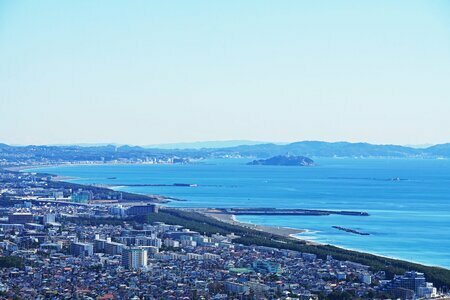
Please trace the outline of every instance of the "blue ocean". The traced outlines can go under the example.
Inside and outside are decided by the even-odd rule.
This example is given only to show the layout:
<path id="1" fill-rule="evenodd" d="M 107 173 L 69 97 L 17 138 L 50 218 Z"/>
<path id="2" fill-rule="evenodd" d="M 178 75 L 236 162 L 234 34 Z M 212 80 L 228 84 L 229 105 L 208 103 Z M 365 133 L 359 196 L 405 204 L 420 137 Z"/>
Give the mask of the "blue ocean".
<path id="1" fill-rule="evenodd" d="M 319 216 L 240 216 L 237 220 L 256 224 L 308 229 L 298 237 L 391 257 L 450 268 L 450 160 L 404 159 L 316 159 L 316 167 L 248 166 L 245 159 L 226 159 L 206 160 L 184 165 L 95 165 L 48 167 L 34 170 L 72 177 L 71 182 L 115 185 L 114 189 L 145 194 L 159 194 L 186 200 L 170 202 L 168 206 L 183 207 L 264 207 L 367 211 L 371 216 L 345 216 L 341 215 Z M 121 184 L 165 184 L 170 185 L 175 183 L 189 183 L 197 186 L 160 186 L 128 187 Z M 366 236 L 349 233 L 331 227 L 340 226 L 371 234 Z"/>

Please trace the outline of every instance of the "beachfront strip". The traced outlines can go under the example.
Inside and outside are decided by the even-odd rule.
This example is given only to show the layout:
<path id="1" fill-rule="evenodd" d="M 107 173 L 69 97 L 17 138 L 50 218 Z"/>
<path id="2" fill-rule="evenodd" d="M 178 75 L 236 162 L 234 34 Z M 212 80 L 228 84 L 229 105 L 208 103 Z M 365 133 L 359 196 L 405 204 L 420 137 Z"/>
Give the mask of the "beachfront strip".
<path id="1" fill-rule="evenodd" d="M 5 172 L 2 178 L 0 189 L 2 201 L 0 231 L 0 296 L 6 298 L 41 299 L 45 298 L 60 299 L 79 297 L 85 299 L 284 299 L 297 298 L 301 299 L 370 298 L 396 297 L 404 299 L 446 297 L 428 282 L 422 273 L 411 271 L 387 281 L 385 272 L 374 272 L 367 266 L 349 261 L 336 260 L 332 257 L 320 258 L 310 253 L 259 246 L 245 246 L 235 242 L 238 236 L 234 234 L 204 234 L 190 230 L 179 225 L 159 222 L 145 223 L 129 217 L 144 217 L 148 214 L 159 214 L 157 205 L 141 205 L 131 204 L 127 206 L 98 204 L 90 205 L 79 199 L 96 199 L 96 191 L 72 191 L 63 187 L 58 189 L 49 184 L 51 179 L 32 174 L 11 173 Z M 68 193 L 76 199 L 59 199 Z M 47 196 L 53 195 L 53 201 Z"/>

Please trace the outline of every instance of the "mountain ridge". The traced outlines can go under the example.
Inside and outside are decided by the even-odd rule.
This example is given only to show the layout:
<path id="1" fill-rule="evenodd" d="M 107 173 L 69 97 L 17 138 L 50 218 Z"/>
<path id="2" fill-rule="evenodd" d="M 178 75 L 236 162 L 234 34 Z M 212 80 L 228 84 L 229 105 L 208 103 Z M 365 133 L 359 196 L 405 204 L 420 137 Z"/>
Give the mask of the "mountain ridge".
<path id="1" fill-rule="evenodd" d="M 177 157 L 198 159 L 205 158 L 233 157 L 266 158 L 281 155 L 303 156 L 310 157 L 352 157 L 416 158 L 450 158 L 450 143 L 440 144 L 424 148 L 415 148 L 391 144 L 381 145 L 365 143 L 308 141 L 301 141 L 288 144 L 267 143 L 252 145 L 240 145 L 231 147 L 190 149 L 172 149 L 146 148 L 141 146 L 127 145 L 118 146 L 113 144 L 87 147 L 74 145 L 70 146 L 39 145 L 13 146 L 0 143 L 0 160 L 11 161 L 35 160 L 44 161 L 111 161 L 125 159 L 135 161 L 144 160 L 149 157 L 163 158 L 172 157 Z"/>

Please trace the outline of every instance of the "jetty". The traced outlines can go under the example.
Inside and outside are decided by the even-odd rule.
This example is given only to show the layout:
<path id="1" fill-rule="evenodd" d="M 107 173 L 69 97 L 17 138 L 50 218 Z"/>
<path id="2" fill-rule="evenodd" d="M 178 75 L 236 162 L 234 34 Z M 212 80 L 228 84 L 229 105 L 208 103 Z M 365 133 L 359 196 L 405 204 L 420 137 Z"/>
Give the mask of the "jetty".
<path id="1" fill-rule="evenodd" d="M 92 186 L 107 188 L 118 186 L 135 187 L 197 187 L 200 185 L 193 183 L 182 183 L 164 184 L 138 183 L 135 184 L 131 183 L 116 183 L 112 184 L 92 184 Z M 113 178 L 109 178 L 107 179 L 111 179 Z"/>
<path id="2" fill-rule="evenodd" d="M 312 216 L 340 215 L 359 216 L 369 216 L 368 212 L 356 211 L 345 211 L 325 210 L 303 209 L 289 209 L 267 208 L 206 208 L 206 212 L 223 214 L 238 215 L 289 215 Z"/>

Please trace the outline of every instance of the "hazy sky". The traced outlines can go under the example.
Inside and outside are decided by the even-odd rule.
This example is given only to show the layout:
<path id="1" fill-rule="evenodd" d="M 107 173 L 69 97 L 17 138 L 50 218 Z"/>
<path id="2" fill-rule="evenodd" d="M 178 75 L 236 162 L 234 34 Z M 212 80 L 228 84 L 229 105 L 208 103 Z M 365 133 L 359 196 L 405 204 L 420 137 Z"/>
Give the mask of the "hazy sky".
<path id="1" fill-rule="evenodd" d="M 141 144 L 209 140 L 246 139 L 272 141 L 319 140 L 335 141 L 340 140 L 382 143 L 416 144 L 450 142 L 450 1 L 218 1 L 4 1 L 0 2 L 0 142 L 19 144 L 106 142 Z"/>

